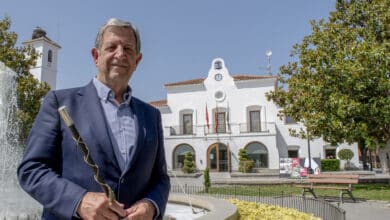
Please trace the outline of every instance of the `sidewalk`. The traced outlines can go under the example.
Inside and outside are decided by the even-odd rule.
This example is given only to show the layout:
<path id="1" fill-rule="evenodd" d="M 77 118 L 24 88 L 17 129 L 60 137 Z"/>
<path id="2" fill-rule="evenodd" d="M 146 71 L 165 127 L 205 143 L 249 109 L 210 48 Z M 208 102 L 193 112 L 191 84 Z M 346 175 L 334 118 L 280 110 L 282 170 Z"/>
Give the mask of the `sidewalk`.
<path id="1" fill-rule="evenodd" d="M 346 220 L 383 220 L 390 219 L 390 202 L 388 201 L 357 201 L 356 203 L 352 203 L 348 202 L 341 204 L 340 203 L 340 208 L 344 209 L 346 212 Z M 336 205 L 338 204 L 336 203 L 332 203 Z"/>

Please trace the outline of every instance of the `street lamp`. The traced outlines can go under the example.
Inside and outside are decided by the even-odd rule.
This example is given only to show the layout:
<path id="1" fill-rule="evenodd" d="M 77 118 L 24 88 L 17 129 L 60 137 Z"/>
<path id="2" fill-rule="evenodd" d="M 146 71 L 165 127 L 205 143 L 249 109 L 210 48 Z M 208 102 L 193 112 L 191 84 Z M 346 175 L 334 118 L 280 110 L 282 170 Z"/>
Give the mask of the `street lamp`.
<path id="1" fill-rule="evenodd" d="M 311 167 L 311 158 L 310 145 L 310 141 L 309 132 L 307 129 L 307 140 L 308 154 L 309 166 L 307 172 L 308 174 L 312 174 L 314 173 L 312 168 Z"/>
<path id="2" fill-rule="evenodd" d="M 269 76 L 270 75 L 272 75 L 271 68 L 271 60 L 272 52 L 271 50 L 267 50 L 266 53 L 267 58 L 268 62 L 267 68 Z"/>

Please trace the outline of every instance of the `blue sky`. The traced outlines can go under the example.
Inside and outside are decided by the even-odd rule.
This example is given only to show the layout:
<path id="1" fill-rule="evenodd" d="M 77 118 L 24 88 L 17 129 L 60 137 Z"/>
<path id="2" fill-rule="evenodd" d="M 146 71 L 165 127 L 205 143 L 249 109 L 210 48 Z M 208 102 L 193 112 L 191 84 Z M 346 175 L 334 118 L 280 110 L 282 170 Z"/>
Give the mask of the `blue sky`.
<path id="1" fill-rule="evenodd" d="M 146 101 L 165 99 L 166 95 L 163 85 L 167 83 L 206 77 L 213 58 L 222 57 L 231 74 L 266 74 L 267 58 L 265 54 L 268 49 L 272 50 L 271 64 L 273 73 L 277 72 L 280 66 L 288 63 L 292 59 L 289 55 L 293 45 L 302 41 L 303 37 L 311 33 L 310 20 L 326 19 L 335 8 L 335 0 L 162 0 L 144 0 L 140 1 L 126 0 L 68 0 L 64 1 L 50 0 L 0 0 L 0 19 L 7 15 L 13 20 L 11 29 L 19 35 L 18 44 L 31 38 L 32 30 L 38 25 L 47 31 L 48 37 L 60 44 L 63 48 L 59 51 L 57 89 L 86 85 L 97 74 L 90 53 L 98 29 L 108 18 L 115 17 L 131 21 L 137 25 L 141 33 L 143 59 L 130 82 L 134 95 Z"/>

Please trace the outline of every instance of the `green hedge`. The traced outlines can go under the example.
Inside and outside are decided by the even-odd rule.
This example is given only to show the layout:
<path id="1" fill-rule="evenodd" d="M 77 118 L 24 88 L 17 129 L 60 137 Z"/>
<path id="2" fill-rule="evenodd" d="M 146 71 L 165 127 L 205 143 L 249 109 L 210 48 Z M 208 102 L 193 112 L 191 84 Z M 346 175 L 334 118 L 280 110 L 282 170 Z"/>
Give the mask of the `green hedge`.
<path id="1" fill-rule="evenodd" d="M 322 159 L 321 162 L 321 171 L 340 171 L 340 160 L 336 159 Z"/>

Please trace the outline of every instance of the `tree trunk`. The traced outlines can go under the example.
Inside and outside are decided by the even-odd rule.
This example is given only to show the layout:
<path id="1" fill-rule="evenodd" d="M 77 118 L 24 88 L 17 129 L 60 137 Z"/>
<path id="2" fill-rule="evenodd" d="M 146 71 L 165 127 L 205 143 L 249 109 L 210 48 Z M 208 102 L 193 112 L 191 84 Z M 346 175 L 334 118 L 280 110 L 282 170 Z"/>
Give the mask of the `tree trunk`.
<path id="1" fill-rule="evenodd" d="M 390 169 L 389 171 L 390 163 L 390 139 L 385 146 L 384 148 L 379 148 L 378 152 L 382 170 L 383 175 L 384 174 L 390 174 Z"/>
<path id="2" fill-rule="evenodd" d="M 367 164 L 367 148 L 366 148 L 364 140 L 360 140 L 359 142 L 358 140 L 358 148 L 359 148 L 361 153 L 363 166 L 363 170 L 368 170 L 369 168 Z"/>

